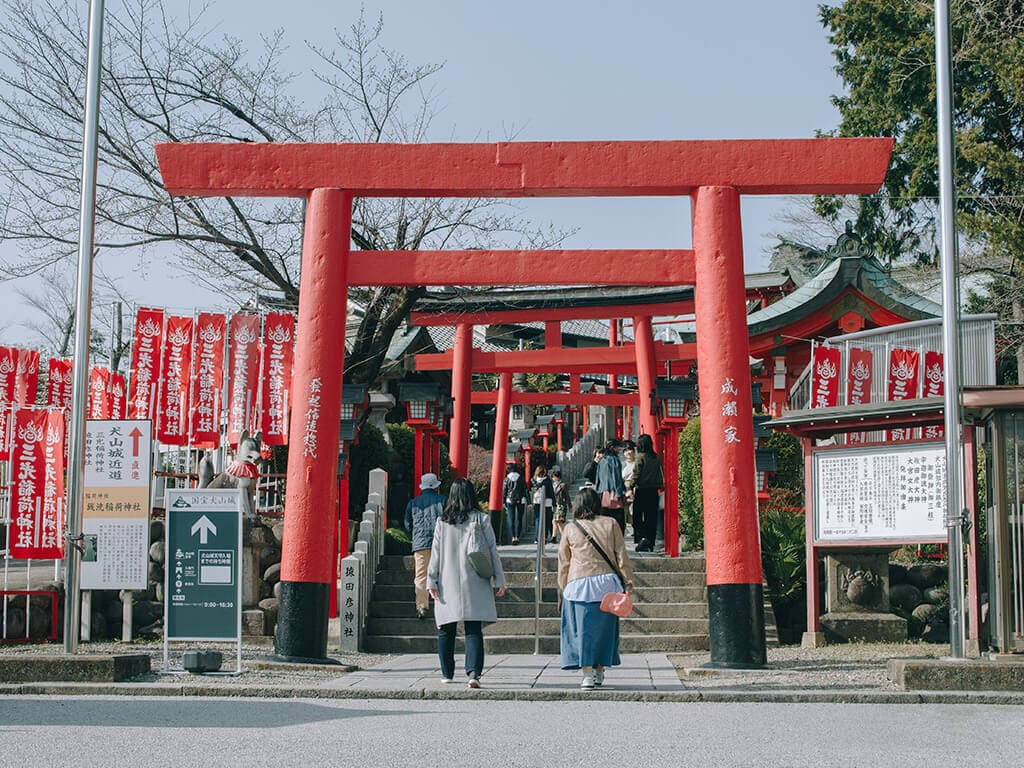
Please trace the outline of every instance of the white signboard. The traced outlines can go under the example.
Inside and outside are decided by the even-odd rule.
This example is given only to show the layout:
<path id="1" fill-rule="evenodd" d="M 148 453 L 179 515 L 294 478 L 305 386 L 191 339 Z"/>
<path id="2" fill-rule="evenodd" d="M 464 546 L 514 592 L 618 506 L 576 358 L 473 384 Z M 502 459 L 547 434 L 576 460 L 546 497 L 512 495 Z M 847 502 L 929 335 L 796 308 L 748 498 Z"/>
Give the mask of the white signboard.
<path id="1" fill-rule="evenodd" d="M 84 483 L 84 505 L 82 523 L 84 545 L 81 569 L 81 587 L 86 590 L 103 589 L 146 589 L 148 585 L 149 550 L 151 422 L 147 420 L 87 420 L 86 425 Z"/>
<path id="2" fill-rule="evenodd" d="M 946 540 L 944 521 L 946 484 L 944 443 L 905 443 L 860 448 L 818 450 L 813 453 L 814 535 L 816 542 L 850 542 L 884 540 L 896 543 L 915 543 Z"/>

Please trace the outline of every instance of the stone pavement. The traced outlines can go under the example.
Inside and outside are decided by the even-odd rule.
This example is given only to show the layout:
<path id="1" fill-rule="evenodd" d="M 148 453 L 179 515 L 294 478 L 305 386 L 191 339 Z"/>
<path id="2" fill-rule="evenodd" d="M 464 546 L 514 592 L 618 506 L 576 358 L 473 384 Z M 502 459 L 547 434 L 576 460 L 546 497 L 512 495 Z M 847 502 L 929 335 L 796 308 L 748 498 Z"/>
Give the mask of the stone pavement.
<path id="1" fill-rule="evenodd" d="M 456 655 L 456 675 L 454 683 L 446 684 L 441 681 L 437 655 L 404 655 L 390 657 L 380 664 L 348 673 L 323 684 L 322 688 L 337 689 L 387 691 L 401 691 L 418 690 L 443 692 L 456 688 L 466 688 L 466 680 L 459 665 L 463 658 Z M 581 672 L 560 669 L 558 655 L 492 654 L 486 656 L 484 672 L 481 679 L 481 689 L 509 691 L 563 691 L 580 689 Z M 622 665 L 608 670 L 604 690 L 642 692 L 667 691 L 682 691 L 683 686 L 672 664 L 664 653 L 623 655 Z"/>

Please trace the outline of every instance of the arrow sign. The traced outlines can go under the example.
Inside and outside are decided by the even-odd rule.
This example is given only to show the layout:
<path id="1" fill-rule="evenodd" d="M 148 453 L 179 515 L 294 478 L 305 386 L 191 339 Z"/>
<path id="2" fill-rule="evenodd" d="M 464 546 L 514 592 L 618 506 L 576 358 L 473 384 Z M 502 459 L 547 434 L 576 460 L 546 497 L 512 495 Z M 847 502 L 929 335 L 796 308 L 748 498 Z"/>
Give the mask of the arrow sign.
<path id="1" fill-rule="evenodd" d="M 141 430 L 136 426 L 129 434 L 133 441 L 133 457 L 139 456 L 140 440 L 143 434 Z"/>
<path id="2" fill-rule="evenodd" d="M 211 533 L 216 535 L 217 529 L 215 525 L 211 522 L 207 516 L 203 515 L 191 528 L 191 535 L 195 535 L 198 530 L 200 537 L 200 543 L 205 545 L 208 541 L 208 535 Z"/>

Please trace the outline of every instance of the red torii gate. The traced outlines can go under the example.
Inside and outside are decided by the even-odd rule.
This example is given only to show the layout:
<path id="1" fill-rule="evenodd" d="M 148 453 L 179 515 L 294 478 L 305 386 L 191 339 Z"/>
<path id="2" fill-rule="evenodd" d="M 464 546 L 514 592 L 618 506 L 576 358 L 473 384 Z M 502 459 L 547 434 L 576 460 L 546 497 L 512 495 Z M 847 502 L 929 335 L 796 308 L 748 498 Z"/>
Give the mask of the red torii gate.
<path id="1" fill-rule="evenodd" d="M 528 285 L 544 274 L 544 284 L 573 284 L 580 263 L 592 267 L 595 285 L 694 284 L 703 428 L 705 537 L 712 665 L 761 666 L 766 662 L 756 498 L 753 486 L 753 435 L 745 315 L 740 203 L 741 194 L 866 194 L 876 192 L 884 178 L 893 142 L 889 139 L 831 138 L 721 141 L 553 142 L 400 145 L 396 144 L 160 144 L 155 147 L 165 187 L 171 195 L 301 197 L 307 199 L 291 430 L 295 442 L 290 450 L 276 653 L 286 659 L 326 660 L 329 590 L 334 571 L 333 535 L 346 310 L 344 298 L 350 285 Z M 619 251 L 613 259 L 591 259 L 586 251 L 510 251 L 479 259 L 474 252 L 351 252 L 350 232 L 353 197 L 685 196 L 692 197 L 693 249 Z"/>

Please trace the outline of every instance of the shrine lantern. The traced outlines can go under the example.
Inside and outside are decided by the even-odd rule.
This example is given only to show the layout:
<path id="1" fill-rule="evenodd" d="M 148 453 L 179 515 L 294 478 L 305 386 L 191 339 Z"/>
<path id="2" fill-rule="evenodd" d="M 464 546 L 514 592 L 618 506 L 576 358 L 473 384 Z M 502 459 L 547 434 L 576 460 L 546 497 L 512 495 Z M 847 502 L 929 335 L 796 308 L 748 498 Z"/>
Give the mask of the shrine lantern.
<path id="1" fill-rule="evenodd" d="M 547 452 L 549 445 L 549 441 L 552 436 L 552 431 L 551 429 L 554 416 L 549 414 L 535 417 L 534 424 L 536 431 L 536 436 L 542 440 L 542 449 Z"/>
<path id="2" fill-rule="evenodd" d="M 678 447 L 679 431 L 686 426 L 691 409 L 697 398 L 696 381 L 692 379 L 671 380 L 659 377 L 655 383 L 651 406 L 663 430 L 667 430 L 663 451 L 663 465 L 666 489 L 674 489 L 678 487 Z M 679 553 L 678 530 L 678 496 L 675 492 L 664 493 L 664 522 L 666 555 L 676 557 Z"/>
<path id="3" fill-rule="evenodd" d="M 360 419 L 368 404 L 368 385 L 345 384 L 342 393 L 340 413 L 341 420 L 352 420 L 357 421 Z"/>
<path id="4" fill-rule="evenodd" d="M 399 400 L 405 404 L 407 409 L 407 423 L 414 426 L 419 425 L 426 426 L 432 424 L 431 406 L 437 405 L 439 400 L 439 387 L 437 383 L 410 383 L 402 382 L 399 387 Z"/>
<path id="5" fill-rule="evenodd" d="M 567 409 L 565 405 L 556 405 L 551 408 L 553 418 L 552 422 L 555 426 L 557 439 L 556 446 L 559 452 L 563 451 L 563 428 L 566 422 L 566 411 Z"/>
<path id="6" fill-rule="evenodd" d="M 686 425 L 692 404 L 696 401 L 696 381 L 692 379 L 673 380 L 657 379 L 655 390 L 652 396 L 652 410 L 659 418 L 661 424 L 671 427 L 681 427 Z"/>

